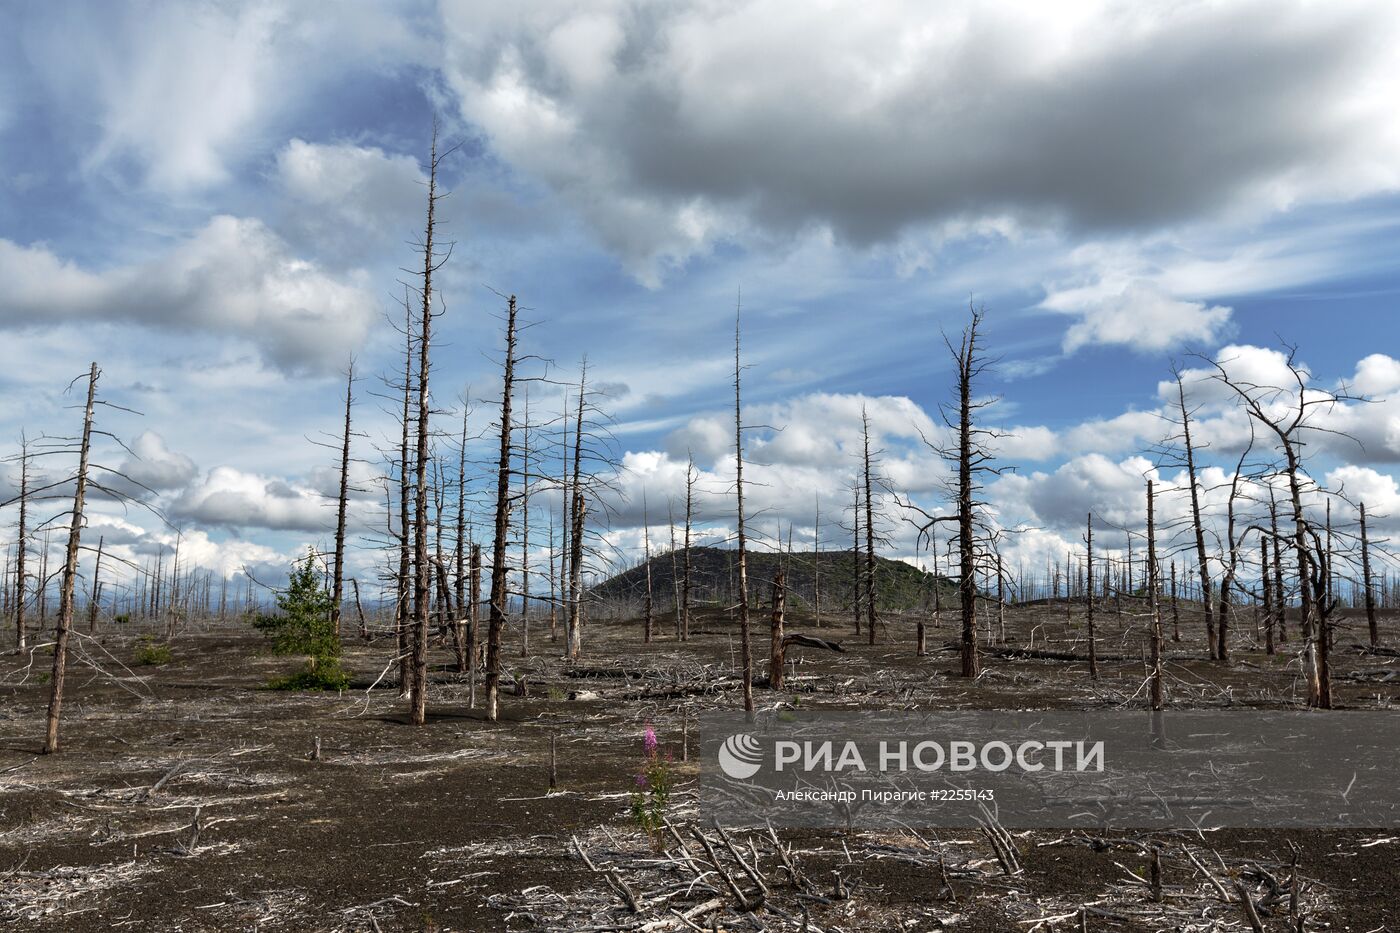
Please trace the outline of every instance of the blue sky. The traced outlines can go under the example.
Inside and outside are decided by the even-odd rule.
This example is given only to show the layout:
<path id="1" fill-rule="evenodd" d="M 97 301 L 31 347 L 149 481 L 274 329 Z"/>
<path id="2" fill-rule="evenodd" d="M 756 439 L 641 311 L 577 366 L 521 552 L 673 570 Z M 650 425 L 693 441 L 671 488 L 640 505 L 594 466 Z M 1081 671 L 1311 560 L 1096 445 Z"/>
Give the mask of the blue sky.
<path id="1" fill-rule="evenodd" d="M 1131 521 L 1171 360 L 1199 369 L 1198 353 L 1277 375 L 1279 341 L 1295 343 L 1318 385 L 1356 378 L 1379 400 L 1399 391 L 1400 126 L 1389 103 L 1400 89 L 1395 8 L 1379 3 L 1070 4 L 540 3 L 346 3 L 335 10 L 271 0 L 245 3 L 10 4 L 0 42 L 0 438 L 72 430 L 64 385 L 96 358 L 110 399 L 145 412 L 112 424 L 137 450 L 108 454 L 151 481 L 170 526 L 105 503 L 94 520 L 136 558 L 183 535 L 193 562 L 229 574 L 245 564 L 272 567 L 326 535 L 329 452 L 309 441 L 336 429 L 340 370 L 353 353 L 361 372 L 363 457 L 396 430 L 373 390 L 400 350 L 389 324 L 421 222 L 423 166 L 433 117 L 456 150 L 444 165 L 444 228 L 457 247 L 438 284 L 445 302 L 433 380 L 441 408 L 465 390 L 491 395 L 502 291 L 517 293 L 535 322 L 524 344 L 567 380 L 586 353 L 596 382 L 608 386 L 623 474 L 608 537 L 628 556 L 638 547 L 642 489 L 656 514 L 676 494 L 687 448 L 706 474 L 707 517 L 717 538 L 727 529 L 724 435 L 735 297 L 743 290 L 747 399 L 755 430 L 756 501 L 765 522 L 809 532 L 817 503 L 833 517 L 845 500 L 861 404 L 871 411 L 890 482 L 935 509 L 942 468 L 921 442 L 949 393 L 950 367 L 939 331 L 960 329 L 970 301 L 988 309 L 986 347 L 1002 361 L 984 387 L 1016 474 L 988 491 L 1001 524 L 1027 530 L 1010 549 L 1031 566 L 1078 542 L 1067 516 L 1102 507 L 1106 520 Z M 1336 414 L 1367 444 L 1319 448 L 1314 473 L 1368 497 L 1382 524 L 1399 511 L 1400 409 L 1383 400 Z M 1236 449 L 1242 421 L 1201 383 L 1207 461 Z M 909 533 L 889 501 L 891 553 L 910 553 Z M 371 493 L 357 505 L 361 528 L 382 522 Z M 534 405 L 556 410 L 559 391 L 539 386 Z M 358 566 L 371 575 L 377 559 L 367 539 Z"/>

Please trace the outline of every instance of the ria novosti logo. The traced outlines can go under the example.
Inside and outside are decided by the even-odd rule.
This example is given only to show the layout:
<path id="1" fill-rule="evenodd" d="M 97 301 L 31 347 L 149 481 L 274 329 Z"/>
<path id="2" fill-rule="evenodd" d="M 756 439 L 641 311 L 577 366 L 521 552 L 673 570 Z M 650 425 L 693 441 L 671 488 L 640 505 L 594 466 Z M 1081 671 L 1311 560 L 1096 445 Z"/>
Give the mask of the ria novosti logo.
<path id="1" fill-rule="evenodd" d="M 760 742 L 749 733 L 733 734 L 721 744 L 717 756 L 720 767 L 726 776 L 735 780 L 747 780 L 755 776 L 762 767 L 762 747 Z"/>

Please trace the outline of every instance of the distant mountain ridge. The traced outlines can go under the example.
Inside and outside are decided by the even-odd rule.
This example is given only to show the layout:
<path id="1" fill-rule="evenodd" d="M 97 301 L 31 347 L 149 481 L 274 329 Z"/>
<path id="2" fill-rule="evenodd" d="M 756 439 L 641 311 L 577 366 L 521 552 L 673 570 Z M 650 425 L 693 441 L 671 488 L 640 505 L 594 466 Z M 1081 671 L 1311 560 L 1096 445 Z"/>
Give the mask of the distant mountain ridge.
<path id="1" fill-rule="evenodd" d="M 823 613 L 850 610 L 854 581 L 861 580 L 862 600 L 866 557 L 859 555 L 859 575 L 851 550 L 840 551 L 748 552 L 747 574 L 751 605 L 766 606 L 771 598 L 772 581 L 781 567 L 786 570 L 789 608 L 812 611 L 819 581 Z M 937 577 L 906 562 L 876 556 L 876 600 L 880 611 L 909 610 L 933 604 L 935 581 L 940 588 L 943 606 L 952 607 L 957 585 L 945 576 Z M 737 549 L 695 546 L 690 550 L 692 603 L 733 605 L 737 600 Z M 673 604 L 673 579 L 678 593 L 683 572 L 684 551 L 680 549 L 655 556 L 650 560 L 653 596 L 660 612 Z M 641 603 L 646 593 L 646 566 L 645 562 L 611 577 L 589 590 L 592 598 L 610 601 Z"/>

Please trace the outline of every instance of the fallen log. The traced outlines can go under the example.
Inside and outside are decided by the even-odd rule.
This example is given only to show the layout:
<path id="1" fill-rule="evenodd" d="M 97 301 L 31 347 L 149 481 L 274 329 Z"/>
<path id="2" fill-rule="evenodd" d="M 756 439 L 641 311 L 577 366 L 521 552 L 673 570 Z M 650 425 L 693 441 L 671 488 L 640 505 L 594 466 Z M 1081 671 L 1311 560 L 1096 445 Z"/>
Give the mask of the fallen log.
<path id="1" fill-rule="evenodd" d="M 839 653 L 845 653 L 846 649 L 839 643 L 812 636 L 794 633 L 785 635 L 782 640 L 784 648 L 794 645 L 829 650 Z"/>

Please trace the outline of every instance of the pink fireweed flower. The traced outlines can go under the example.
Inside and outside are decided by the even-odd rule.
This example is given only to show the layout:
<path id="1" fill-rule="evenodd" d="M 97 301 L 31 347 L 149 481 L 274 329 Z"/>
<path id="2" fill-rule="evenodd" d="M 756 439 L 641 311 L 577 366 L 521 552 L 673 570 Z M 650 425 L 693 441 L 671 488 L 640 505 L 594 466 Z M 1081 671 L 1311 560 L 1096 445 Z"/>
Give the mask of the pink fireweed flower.
<path id="1" fill-rule="evenodd" d="M 649 782 L 645 773 L 638 773 L 635 778 L 637 787 L 644 789 L 648 786 Z"/>
<path id="2" fill-rule="evenodd" d="M 658 740 L 654 728 L 649 725 L 645 728 L 644 735 L 644 747 L 645 751 L 648 756 L 655 756 L 658 746 Z"/>

